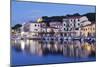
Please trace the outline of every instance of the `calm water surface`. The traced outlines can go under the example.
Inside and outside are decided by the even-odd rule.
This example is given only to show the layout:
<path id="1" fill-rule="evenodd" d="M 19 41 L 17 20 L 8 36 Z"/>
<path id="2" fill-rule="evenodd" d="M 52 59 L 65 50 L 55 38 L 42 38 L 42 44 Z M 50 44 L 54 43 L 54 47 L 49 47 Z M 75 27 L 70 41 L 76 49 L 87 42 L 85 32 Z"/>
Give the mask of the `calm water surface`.
<path id="1" fill-rule="evenodd" d="M 96 59 L 95 55 L 96 51 L 96 44 L 95 42 L 81 41 L 77 40 L 69 41 L 71 40 L 67 41 L 69 40 L 63 41 L 46 41 L 42 40 L 44 41 L 36 40 L 11 40 L 11 65 L 26 65 L 33 64 L 31 65 L 42 64 L 57 63 L 73 62 L 86 61 L 95 61 Z"/>

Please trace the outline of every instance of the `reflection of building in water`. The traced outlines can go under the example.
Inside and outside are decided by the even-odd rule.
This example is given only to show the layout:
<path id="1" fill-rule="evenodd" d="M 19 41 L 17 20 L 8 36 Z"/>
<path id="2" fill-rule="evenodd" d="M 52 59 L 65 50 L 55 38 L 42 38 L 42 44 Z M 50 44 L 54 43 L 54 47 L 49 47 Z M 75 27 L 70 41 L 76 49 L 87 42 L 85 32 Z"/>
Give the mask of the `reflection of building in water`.
<path id="1" fill-rule="evenodd" d="M 27 50 L 32 54 L 41 56 L 43 53 L 42 49 L 41 44 L 37 41 L 30 40 L 29 42 L 28 49 Z"/>
<path id="2" fill-rule="evenodd" d="M 22 50 L 22 48 L 20 40 L 12 40 L 11 44 L 12 44 L 14 45 L 10 45 L 16 50 L 14 51 L 21 52 Z"/>
<path id="3" fill-rule="evenodd" d="M 61 44 L 58 44 L 58 42 L 53 42 L 55 41 L 51 42 L 44 42 L 42 43 L 43 47 L 43 49 L 44 55 L 53 54 L 60 54 L 62 50 L 61 48 Z"/>
<path id="4" fill-rule="evenodd" d="M 25 44 L 26 45 L 24 41 L 22 39 L 21 41 L 21 48 L 24 52 L 25 48 Z"/>
<path id="5" fill-rule="evenodd" d="M 82 47 L 83 51 L 82 54 L 84 57 L 95 55 L 96 51 L 95 48 L 96 48 L 94 43 L 90 43 L 84 42 L 85 43 L 81 43 L 83 44 Z"/>
<path id="6" fill-rule="evenodd" d="M 66 56 L 71 56 L 73 53 L 73 46 L 72 42 L 67 41 L 66 43 L 63 43 L 63 55 Z"/>
<path id="7" fill-rule="evenodd" d="M 66 56 L 80 57 L 87 57 L 93 54 L 90 52 L 94 52 L 94 56 L 95 54 L 95 46 L 91 45 L 93 43 L 90 44 L 86 42 L 74 41 L 68 41 L 67 43 L 63 44 L 63 55 Z"/>
<path id="8" fill-rule="evenodd" d="M 96 48 L 95 50 L 96 46 L 95 48 L 95 43 L 81 42 L 77 40 L 73 41 L 60 41 L 62 42 L 54 41 L 46 41 L 32 40 L 16 40 L 14 44 L 14 46 L 13 46 L 16 51 L 21 51 L 25 53 L 30 53 L 34 55 L 38 55 L 39 56 L 51 54 L 54 55 L 59 55 L 57 54 L 62 55 L 69 57 L 87 57 L 91 55 L 94 55 L 95 57 L 95 52 Z"/>
<path id="9" fill-rule="evenodd" d="M 96 43 L 94 42 L 92 43 L 91 44 L 92 51 L 96 52 Z"/>
<path id="10" fill-rule="evenodd" d="M 76 57 L 81 57 L 82 55 L 82 50 L 81 46 L 80 41 L 76 40 L 78 41 L 74 41 L 73 43 L 74 47 L 74 52 L 76 53 L 74 53 Z"/>

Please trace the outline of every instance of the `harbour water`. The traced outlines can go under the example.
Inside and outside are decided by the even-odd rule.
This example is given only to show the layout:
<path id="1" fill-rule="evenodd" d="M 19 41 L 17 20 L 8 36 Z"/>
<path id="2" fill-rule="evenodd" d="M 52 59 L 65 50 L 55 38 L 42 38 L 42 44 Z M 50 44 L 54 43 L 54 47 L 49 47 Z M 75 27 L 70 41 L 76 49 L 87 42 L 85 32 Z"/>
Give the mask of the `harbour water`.
<path id="1" fill-rule="evenodd" d="M 61 40 L 62 41 L 48 40 L 49 41 L 45 40 L 22 40 L 16 39 L 18 40 L 11 40 L 11 65 L 29 65 L 44 64 L 60 63 L 78 62 L 94 61 L 96 60 L 96 45 L 95 41 L 92 42 L 88 41 L 72 40 L 63 40 L 65 41 Z"/>

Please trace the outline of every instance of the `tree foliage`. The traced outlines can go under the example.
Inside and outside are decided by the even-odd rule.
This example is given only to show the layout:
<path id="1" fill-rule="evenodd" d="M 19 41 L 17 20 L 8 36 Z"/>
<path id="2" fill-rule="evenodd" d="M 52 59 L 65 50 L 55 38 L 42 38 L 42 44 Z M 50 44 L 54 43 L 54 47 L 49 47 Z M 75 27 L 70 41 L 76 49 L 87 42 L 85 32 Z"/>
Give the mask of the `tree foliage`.
<path id="1" fill-rule="evenodd" d="M 23 26 L 20 24 L 17 24 L 11 28 L 16 30 L 20 28 L 21 27 Z"/>

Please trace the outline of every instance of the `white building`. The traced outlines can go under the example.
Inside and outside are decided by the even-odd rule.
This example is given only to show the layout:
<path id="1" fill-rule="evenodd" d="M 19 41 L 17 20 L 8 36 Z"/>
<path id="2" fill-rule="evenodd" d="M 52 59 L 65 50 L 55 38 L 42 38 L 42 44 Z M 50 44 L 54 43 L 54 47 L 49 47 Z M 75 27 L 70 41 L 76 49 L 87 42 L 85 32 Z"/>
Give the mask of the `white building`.
<path id="1" fill-rule="evenodd" d="M 32 22 L 28 22 L 30 23 L 26 23 L 22 25 L 21 32 L 22 36 L 25 35 L 29 36 L 27 37 L 31 36 L 29 37 L 34 36 L 38 36 L 38 33 L 42 31 L 41 29 L 43 29 L 41 28 L 46 26 L 46 24 L 44 23 Z"/>
<path id="2" fill-rule="evenodd" d="M 21 30 L 21 36 L 31 37 L 35 36 L 33 37 L 38 36 L 44 36 L 48 35 L 53 36 L 62 36 L 67 37 L 65 36 L 70 37 L 79 37 L 81 34 L 81 26 L 85 26 L 86 25 L 91 24 L 91 23 L 86 16 L 75 16 L 71 17 L 67 17 L 62 20 L 64 22 L 50 22 L 48 27 L 46 24 L 46 21 L 44 24 L 44 22 L 40 22 L 40 20 L 43 21 L 41 20 L 43 19 L 39 19 L 39 22 L 29 22 L 22 25 Z"/>
<path id="3" fill-rule="evenodd" d="M 49 25 L 50 23 L 50 27 L 54 27 L 55 32 L 61 32 L 62 24 L 62 22 L 50 22 Z"/>
<path id="4" fill-rule="evenodd" d="M 73 36 L 73 31 L 74 33 L 75 28 L 79 28 L 79 22 L 80 24 L 79 19 L 81 17 L 68 17 L 63 19 L 63 24 L 62 28 L 63 36 L 66 36 L 64 35 L 69 36 Z"/>
<path id="5" fill-rule="evenodd" d="M 71 36 L 76 36 L 76 37 L 80 36 L 80 29 L 81 31 L 80 27 L 86 25 L 91 24 L 91 22 L 87 20 L 89 19 L 85 16 L 75 16 L 73 17 L 68 17 L 63 19 L 62 30 L 62 31 L 64 34 L 62 35 L 66 34 L 64 35 Z"/>
<path id="6" fill-rule="evenodd" d="M 81 26 L 85 26 L 86 25 L 91 24 L 91 23 L 86 16 L 84 16 L 80 18 Z"/>

